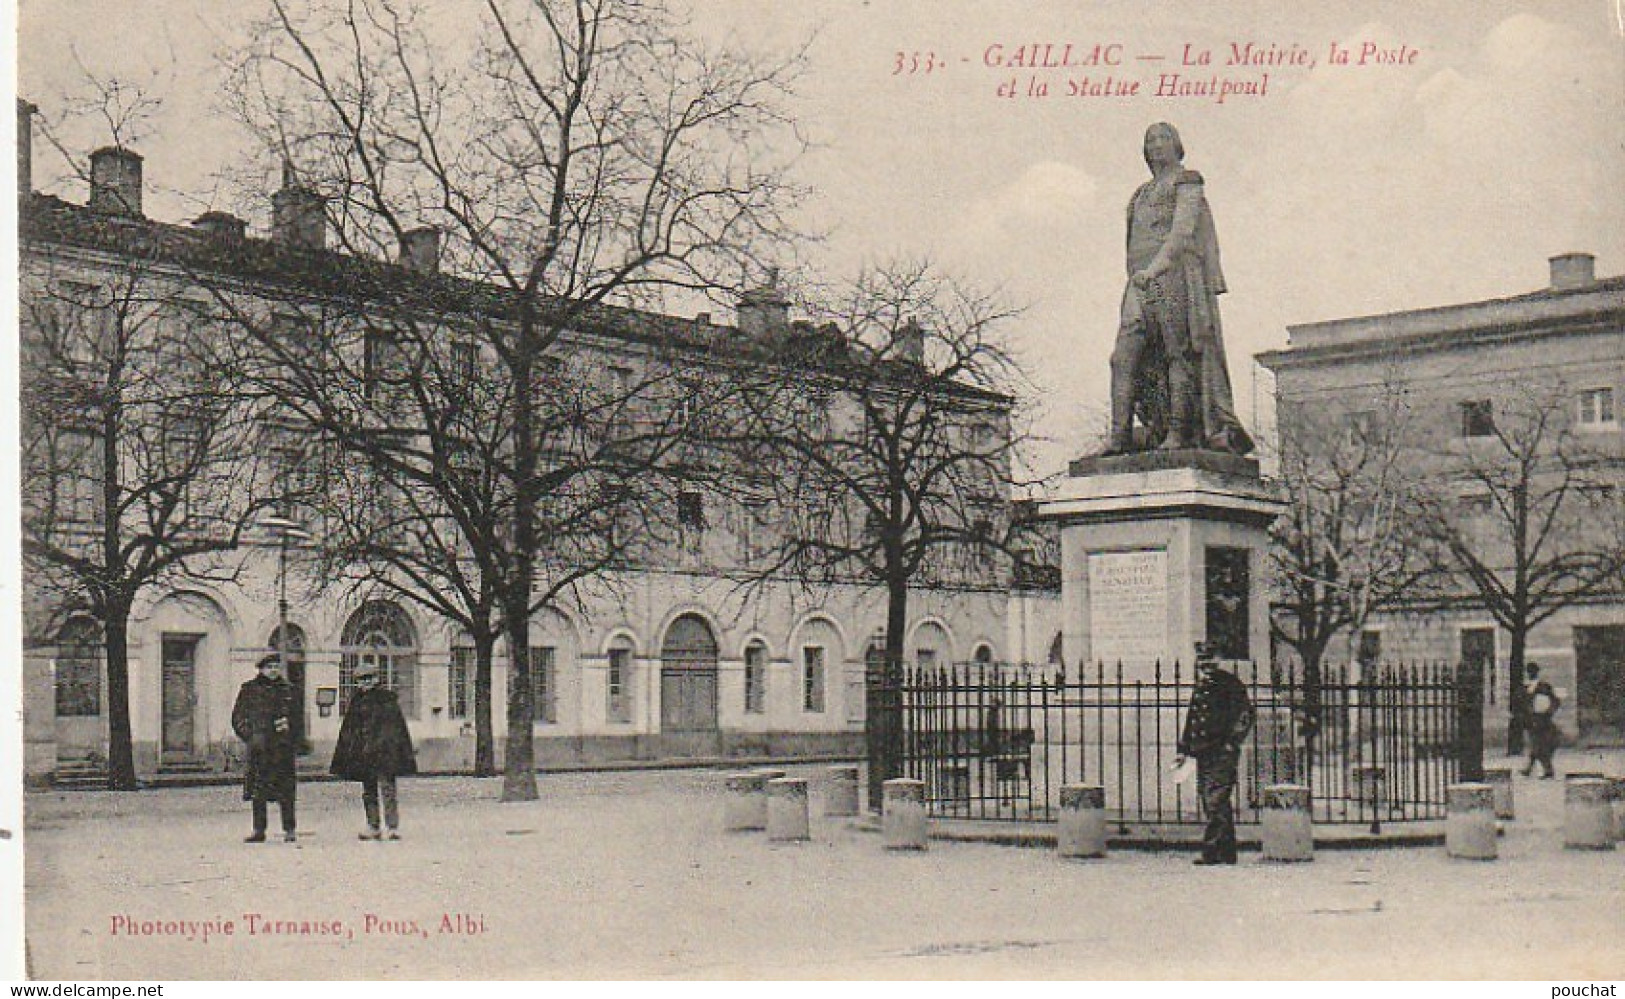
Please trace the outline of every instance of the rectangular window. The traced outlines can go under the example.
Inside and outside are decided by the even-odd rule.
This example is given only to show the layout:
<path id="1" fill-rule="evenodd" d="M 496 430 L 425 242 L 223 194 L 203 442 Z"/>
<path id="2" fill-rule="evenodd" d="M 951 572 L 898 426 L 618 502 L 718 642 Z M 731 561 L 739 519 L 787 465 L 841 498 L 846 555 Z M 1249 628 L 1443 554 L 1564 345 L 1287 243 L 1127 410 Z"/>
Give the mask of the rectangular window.
<path id="1" fill-rule="evenodd" d="M 803 647 L 803 708 L 805 712 L 822 713 L 825 709 L 825 648 L 817 646 Z"/>
<path id="2" fill-rule="evenodd" d="M 538 723 L 557 724 L 557 696 L 556 651 L 554 647 L 531 647 L 529 664 L 532 687 L 532 706 L 533 720 Z"/>
<path id="3" fill-rule="evenodd" d="M 1466 438 L 1475 438 L 1493 436 L 1495 432 L 1492 400 L 1468 400 L 1460 403 L 1461 423 L 1461 437 Z"/>
<path id="4" fill-rule="evenodd" d="M 610 723 L 625 723 L 630 721 L 630 684 L 632 660 L 632 650 L 627 648 L 611 648 L 608 653 L 606 717 Z"/>
<path id="5" fill-rule="evenodd" d="M 398 348 L 393 338 L 388 333 L 377 330 L 368 330 L 364 337 L 363 376 L 363 391 L 365 399 L 372 401 L 379 398 L 388 379 L 398 373 Z"/>
<path id="6" fill-rule="evenodd" d="M 61 356 L 77 365 L 106 364 L 113 346 L 114 311 L 107 292 L 95 285 L 72 281 L 64 281 L 59 284 L 54 309 Z"/>
<path id="7" fill-rule="evenodd" d="M 745 712 L 751 714 L 760 714 L 765 712 L 765 696 L 767 661 L 767 648 L 758 642 L 746 647 L 744 659 Z"/>
<path id="8" fill-rule="evenodd" d="M 680 526 L 688 529 L 702 530 L 706 527 L 703 497 L 701 493 L 690 491 L 683 491 L 678 494 L 678 521 Z"/>
<path id="9" fill-rule="evenodd" d="M 457 385 L 464 386 L 474 383 L 477 371 L 478 349 L 474 342 L 458 341 L 451 344 L 451 375 Z"/>
<path id="10" fill-rule="evenodd" d="M 71 625 L 62 639 L 55 665 L 55 685 L 56 715 L 66 717 L 96 716 L 101 713 L 102 648 L 97 630 L 92 626 L 76 627 Z"/>
<path id="11" fill-rule="evenodd" d="M 100 437 L 89 432 L 70 430 L 62 433 L 57 440 L 58 456 L 53 470 L 60 518 L 65 523 L 85 524 L 100 522 L 103 505 L 103 458 Z"/>
<path id="12" fill-rule="evenodd" d="M 467 718 L 469 714 L 472 684 L 475 669 L 475 649 L 467 646 L 454 646 L 451 651 L 451 656 L 448 671 L 448 689 L 447 710 L 448 718 L 457 719 Z"/>
<path id="13" fill-rule="evenodd" d="M 1605 429 L 1617 426 L 1617 419 L 1612 388 L 1593 388 L 1579 392 L 1577 421 L 1579 426 L 1586 428 Z"/>
<path id="14" fill-rule="evenodd" d="M 1363 666 L 1378 665 L 1382 654 L 1382 639 L 1381 630 L 1367 629 L 1361 631 L 1358 642 L 1357 657 L 1358 663 Z"/>

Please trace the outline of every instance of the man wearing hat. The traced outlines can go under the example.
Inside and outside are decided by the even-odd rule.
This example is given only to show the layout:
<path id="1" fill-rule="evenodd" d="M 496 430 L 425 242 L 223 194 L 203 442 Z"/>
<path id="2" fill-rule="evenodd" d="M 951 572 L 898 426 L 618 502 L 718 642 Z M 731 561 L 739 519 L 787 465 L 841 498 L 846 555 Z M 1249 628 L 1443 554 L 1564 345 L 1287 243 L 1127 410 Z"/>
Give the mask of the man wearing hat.
<path id="1" fill-rule="evenodd" d="M 246 745 L 244 799 L 252 802 L 253 830 L 246 842 L 265 843 L 269 800 L 278 801 L 285 842 L 296 841 L 295 810 L 296 787 L 295 766 L 295 748 L 290 721 L 294 707 L 294 690 L 283 676 L 280 655 L 264 656 L 256 665 L 256 676 L 241 686 L 232 714 L 232 729 Z"/>
<path id="2" fill-rule="evenodd" d="M 1553 778 L 1555 774 L 1553 756 L 1561 739 L 1554 717 L 1561 702 L 1551 684 L 1540 676 L 1541 669 L 1537 663 L 1530 662 L 1525 665 L 1528 751 L 1528 763 L 1523 772 L 1528 777 L 1538 763 L 1543 769 L 1543 778 Z"/>
<path id="3" fill-rule="evenodd" d="M 415 755 L 408 728 L 395 693 L 382 685 L 380 670 L 376 663 L 363 661 L 358 664 L 354 674 L 358 688 L 349 701 L 335 748 L 331 771 L 336 776 L 361 782 L 368 830 L 359 835 L 362 840 L 379 840 L 385 836 L 380 826 L 380 798 L 382 803 L 382 820 L 389 840 L 399 840 L 396 777 L 416 773 Z"/>
<path id="4" fill-rule="evenodd" d="M 1235 674 L 1223 668 L 1206 643 L 1198 642 L 1195 648 L 1196 682 L 1177 747 L 1181 766 L 1189 756 L 1196 759 L 1198 792 L 1207 821 L 1202 840 L 1202 853 L 1195 863 L 1201 865 L 1236 864 L 1237 856 L 1233 795 L 1237 781 L 1240 750 L 1254 722 L 1254 710 L 1244 684 Z"/>

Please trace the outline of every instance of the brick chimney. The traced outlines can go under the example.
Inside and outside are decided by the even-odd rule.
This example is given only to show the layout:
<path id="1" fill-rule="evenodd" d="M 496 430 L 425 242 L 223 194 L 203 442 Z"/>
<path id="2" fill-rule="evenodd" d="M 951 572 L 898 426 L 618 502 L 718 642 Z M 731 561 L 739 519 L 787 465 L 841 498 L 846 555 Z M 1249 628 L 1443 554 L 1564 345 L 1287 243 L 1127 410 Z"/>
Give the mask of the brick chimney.
<path id="1" fill-rule="evenodd" d="M 789 302 L 778 288 L 777 269 L 770 269 L 766 284 L 762 287 L 746 291 L 741 297 L 737 309 L 739 331 L 746 336 L 756 339 L 780 336 L 789 331 Z"/>
<path id="2" fill-rule="evenodd" d="M 219 211 L 210 211 L 201 215 L 192 222 L 193 226 L 212 237 L 227 241 L 242 241 L 246 235 L 246 224 L 244 220 L 230 213 Z"/>
<path id="3" fill-rule="evenodd" d="M 90 186 L 89 209 L 107 214 L 140 217 L 142 213 L 142 169 L 143 159 L 139 154 L 119 146 L 108 146 L 94 151 L 90 157 Z"/>
<path id="4" fill-rule="evenodd" d="M 324 200 L 320 194 L 300 185 L 291 164 L 283 163 L 283 187 L 273 194 L 273 241 L 284 246 L 300 249 L 321 249 L 325 247 L 325 231 Z"/>
<path id="5" fill-rule="evenodd" d="M 1549 259 L 1551 280 L 1551 288 L 1555 290 L 1567 290 L 1582 287 L 1595 282 L 1595 257 L 1591 253 L 1573 252 L 1554 256 Z"/>
<path id="6" fill-rule="evenodd" d="M 401 266 L 419 274 L 435 274 L 439 269 L 441 243 L 441 233 L 436 227 L 424 226 L 404 232 L 400 238 L 399 262 Z"/>
<path id="7" fill-rule="evenodd" d="M 33 117 L 38 111 L 37 106 L 19 97 L 16 102 L 17 166 L 18 190 L 19 195 L 26 195 L 32 193 L 32 155 L 31 142 Z"/>
<path id="8" fill-rule="evenodd" d="M 894 357 L 909 364 L 923 365 L 925 361 L 925 332 L 915 317 L 909 317 L 896 335 L 894 343 Z"/>

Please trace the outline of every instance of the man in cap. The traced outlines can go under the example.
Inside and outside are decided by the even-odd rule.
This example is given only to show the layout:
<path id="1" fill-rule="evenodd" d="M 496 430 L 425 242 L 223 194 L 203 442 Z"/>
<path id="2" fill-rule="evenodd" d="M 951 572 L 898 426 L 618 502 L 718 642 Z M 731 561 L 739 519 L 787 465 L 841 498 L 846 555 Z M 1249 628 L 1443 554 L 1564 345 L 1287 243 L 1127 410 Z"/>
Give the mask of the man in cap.
<path id="1" fill-rule="evenodd" d="M 1255 713 L 1244 684 L 1235 674 L 1223 668 L 1206 643 L 1198 642 L 1195 648 L 1196 682 L 1178 743 L 1179 765 L 1189 757 L 1196 759 L 1198 792 L 1207 821 L 1202 840 L 1202 853 L 1195 863 L 1201 865 L 1236 864 L 1237 856 L 1233 794 L 1237 783 L 1240 749 L 1252 727 Z"/>
<path id="2" fill-rule="evenodd" d="M 252 802 L 253 830 L 246 843 L 266 842 L 267 801 L 278 801 L 285 842 L 296 841 L 295 810 L 296 787 L 295 766 L 295 749 L 290 721 L 294 707 L 293 687 L 283 678 L 281 656 L 272 653 L 256 663 L 256 676 L 242 685 L 232 712 L 232 729 L 246 745 L 244 799 Z"/>
<path id="3" fill-rule="evenodd" d="M 349 700 L 335 747 L 331 770 L 334 775 L 362 783 L 362 798 L 368 828 L 359 835 L 362 840 L 399 840 L 398 821 L 397 777 L 416 774 L 415 754 L 409 731 L 395 692 L 382 685 L 381 669 L 375 662 L 361 661 L 355 668 L 356 690 Z"/>

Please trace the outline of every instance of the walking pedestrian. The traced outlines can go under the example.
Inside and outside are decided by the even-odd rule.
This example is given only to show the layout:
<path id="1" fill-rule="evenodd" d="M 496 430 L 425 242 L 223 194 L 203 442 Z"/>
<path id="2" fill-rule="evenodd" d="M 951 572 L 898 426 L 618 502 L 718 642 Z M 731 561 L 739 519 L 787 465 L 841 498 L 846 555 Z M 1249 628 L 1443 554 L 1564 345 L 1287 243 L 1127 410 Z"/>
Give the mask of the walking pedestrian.
<path id="1" fill-rule="evenodd" d="M 264 656 L 256 665 L 257 676 L 242 685 L 232 711 L 232 729 L 246 746 L 244 799 L 252 802 L 253 831 L 244 842 L 265 843 L 268 818 L 268 802 L 273 799 L 278 803 L 285 842 L 296 842 L 296 800 L 295 749 L 291 724 L 294 701 L 293 688 L 283 676 L 280 655 Z"/>
<path id="2" fill-rule="evenodd" d="M 1555 773 L 1553 756 L 1561 739 L 1554 717 L 1561 701 L 1551 684 L 1540 677 L 1540 665 L 1530 662 L 1525 665 L 1526 682 L 1527 732 L 1529 760 L 1523 775 L 1529 776 L 1538 762 L 1543 769 L 1542 779 L 1554 778 Z"/>
<path id="3" fill-rule="evenodd" d="M 1178 758 L 1175 765 L 1183 765 L 1189 756 L 1196 760 L 1198 794 L 1207 820 L 1198 865 L 1234 864 L 1238 861 L 1233 796 L 1238 777 L 1240 748 L 1253 725 L 1254 710 L 1244 684 L 1212 655 L 1206 643 L 1196 643 L 1196 684 L 1177 746 Z"/>
<path id="4" fill-rule="evenodd" d="M 336 744 L 330 771 L 337 776 L 361 782 L 367 829 L 358 838 L 375 841 L 385 837 L 380 825 L 380 799 L 382 803 L 383 828 L 387 828 L 387 840 L 399 840 L 397 776 L 417 774 L 414 751 L 409 732 L 395 692 L 382 685 L 379 667 L 375 664 L 363 662 L 354 670 L 358 689 L 350 699 Z"/>

